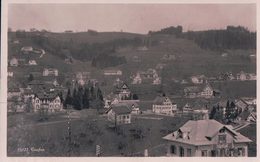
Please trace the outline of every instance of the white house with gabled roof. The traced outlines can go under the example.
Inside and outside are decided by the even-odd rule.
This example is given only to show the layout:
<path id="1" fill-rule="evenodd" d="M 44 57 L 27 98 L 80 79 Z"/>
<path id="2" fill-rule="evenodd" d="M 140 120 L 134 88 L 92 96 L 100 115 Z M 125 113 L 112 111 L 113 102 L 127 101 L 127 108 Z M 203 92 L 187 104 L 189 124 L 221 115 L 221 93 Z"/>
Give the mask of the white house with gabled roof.
<path id="1" fill-rule="evenodd" d="M 167 147 L 167 156 L 186 157 L 191 157 L 195 156 L 200 157 L 244 157 L 248 156 L 248 144 L 253 141 L 234 130 L 232 126 L 228 125 L 224 125 L 220 123 L 215 120 L 196 120 L 198 121 L 189 120 L 185 124 L 175 131 L 162 138 L 168 142 Z"/>

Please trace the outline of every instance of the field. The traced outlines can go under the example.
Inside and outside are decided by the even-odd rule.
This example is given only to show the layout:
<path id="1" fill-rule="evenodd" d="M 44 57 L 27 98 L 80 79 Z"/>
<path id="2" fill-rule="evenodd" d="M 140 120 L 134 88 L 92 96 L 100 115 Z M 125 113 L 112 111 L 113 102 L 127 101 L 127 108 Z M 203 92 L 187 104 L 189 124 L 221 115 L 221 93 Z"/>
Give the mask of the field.
<path id="1" fill-rule="evenodd" d="M 151 115 L 142 115 L 142 118 L 133 117 L 132 124 L 120 126 L 116 130 L 110 127 L 112 124 L 107 121 L 106 117 L 91 115 L 84 118 L 74 119 L 71 121 L 72 143 L 72 150 L 69 149 L 68 134 L 68 126 L 66 118 L 64 118 L 58 115 L 57 117 L 61 122 L 54 121 L 42 122 L 40 123 L 32 119 L 28 119 L 32 122 L 28 125 L 29 121 L 25 122 L 22 122 L 24 116 L 20 114 L 12 117 L 8 116 L 8 156 L 95 156 L 95 149 L 96 145 L 100 145 L 102 150 L 102 156 L 136 156 L 143 155 L 144 149 L 152 150 L 150 156 L 158 156 L 166 153 L 166 149 L 162 147 L 165 141 L 162 140 L 162 137 L 175 130 L 180 126 L 185 123 L 188 119 L 176 117 L 164 117 L 160 120 L 152 119 L 148 118 L 162 118 L 161 116 Z M 22 151 L 19 149 L 23 148 L 33 148 L 43 148 L 44 152 Z M 160 151 L 154 151 L 153 148 L 159 146 L 161 146 Z"/>

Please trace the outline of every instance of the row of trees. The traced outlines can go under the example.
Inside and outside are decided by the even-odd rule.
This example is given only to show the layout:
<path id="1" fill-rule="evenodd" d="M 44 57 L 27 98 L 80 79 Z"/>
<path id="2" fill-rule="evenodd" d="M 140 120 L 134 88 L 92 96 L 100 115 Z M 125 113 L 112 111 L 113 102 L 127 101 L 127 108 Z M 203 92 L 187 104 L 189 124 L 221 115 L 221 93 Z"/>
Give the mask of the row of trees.
<path id="1" fill-rule="evenodd" d="M 228 100 L 226 104 L 226 106 L 224 110 L 223 107 L 218 104 L 219 105 L 213 106 L 213 107 L 209 115 L 210 120 L 211 119 L 215 119 L 215 120 L 227 123 L 229 123 L 235 120 L 237 117 L 241 112 L 241 110 L 236 108 L 236 106 L 234 102 Z"/>
<path id="2" fill-rule="evenodd" d="M 182 37 L 187 39 L 192 40 L 202 48 L 207 49 L 215 50 L 236 49 L 256 49 L 256 32 L 251 32 L 249 31 L 245 28 L 240 26 L 236 27 L 232 26 L 228 26 L 226 30 L 216 30 L 200 31 L 194 32 L 196 31 L 189 31 L 185 33 L 183 33 Z"/>
<path id="3" fill-rule="evenodd" d="M 71 88 L 69 88 L 64 102 L 64 107 L 65 109 L 71 107 L 78 110 L 91 108 L 102 109 L 104 105 L 103 96 L 102 91 L 97 86 L 97 88 L 93 86 L 89 87 L 88 86 L 82 87 L 84 86 L 77 86 L 79 87 L 74 87 L 72 90 L 73 92 L 71 93 Z"/>

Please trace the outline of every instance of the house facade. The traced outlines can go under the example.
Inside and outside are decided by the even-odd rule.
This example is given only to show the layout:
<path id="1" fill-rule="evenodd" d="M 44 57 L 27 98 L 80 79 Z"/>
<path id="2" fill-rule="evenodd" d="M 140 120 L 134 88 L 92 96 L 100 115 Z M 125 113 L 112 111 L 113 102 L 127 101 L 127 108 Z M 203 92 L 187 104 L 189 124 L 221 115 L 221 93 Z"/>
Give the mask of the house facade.
<path id="1" fill-rule="evenodd" d="M 201 97 L 206 98 L 210 98 L 215 96 L 215 90 L 209 85 L 211 84 L 206 83 L 205 85 L 193 86 L 187 87 L 184 89 L 184 93 L 185 97 L 192 98 Z"/>
<path id="2" fill-rule="evenodd" d="M 53 68 L 45 68 L 43 71 L 43 76 L 58 76 L 58 70 Z"/>
<path id="3" fill-rule="evenodd" d="M 214 120 L 200 120 L 194 121 L 190 120 L 177 130 L 176 131 L 165 136 L 162 138 L 168 142 L 167 147 L 167 156 L 186 157 L 239 157 L 239 156 L 243 157 L 247 157 L 248 153 L 248 143 L 253 142 L 248 138 L 235 131 L 232 127 L 228 125 L 224 125 Z"/>
<path id="4" fill-rule="evenodd" d="M 15 57 L 13 58 L 9 61 L 9 65 L 13 67 L 17 67 L 19 63 L 18 64 L 18 59 L 16 59 Z"/>
<path id="5" fill-rule="evenodd" d="M 61 111 L 63 107 L 61 101 L 60 97 L 57 94 L 53 93 L 48 94 L 46 93 L 37 93 L 39 94 L 35 94 L 35 96 L 32 100 L 32 104 L 33 106 L 34 112 L 37 112 L 43 109 L 48 112 L 56 112 Z"/>
<path id="6" fill-rule="evenodd" d="M 177 104 L 173 103 L 172 102 L 168 97 L 161 96 L 157 96 L 153 102 L 152 108 L 152 112 L 158 114 L 174 115 L 174 114 L 177 110 Z"/>
<path id="7" fill-rule="evenodd" d="M 105 70 L 104 73 L 105 76 L 117 76 L 120 75 L 118 76 L 122 75 L 122 71 L 120 70 Z"/>
<path id="8" fill-rule="evenodd" d="M 131 123 L 131 107 L 130 109 L 127 105 L 123 104 L 119 104 L 115 105 L 111 106 L 112 107 L 108 110 L 107 114 L 108 120 L 116 125 L 129 124 Z"/>
<path id="9" fill-rule="evenodd" d="M 203 84 L 205 80 L 206 79 L 204 75 L 198 75 L 196 76 L 192 76 L 191 78 L 191 82 L 195 84 Z"/>

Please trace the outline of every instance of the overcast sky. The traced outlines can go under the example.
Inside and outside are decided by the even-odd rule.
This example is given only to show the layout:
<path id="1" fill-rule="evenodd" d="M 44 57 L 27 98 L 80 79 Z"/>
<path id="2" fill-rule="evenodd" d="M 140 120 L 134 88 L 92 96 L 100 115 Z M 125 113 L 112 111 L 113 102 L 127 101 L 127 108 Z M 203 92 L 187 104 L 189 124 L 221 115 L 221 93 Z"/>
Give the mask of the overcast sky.
<path id="1" fill-rule="evenodd" d="M 126 32 L 146 33 L 150 30 L 158 30 L 165 27 L 182 25 L 185 31 L 190 30 L 221 29 L 225 28 L 228 25 L 241 25 L 246 27 L 252 31 L 256 31 L 256 6 L 252 4 L 217 4 L 182 4 L 162 4 L 158 5 L 146 4 L 70 4 L 10 4 L 8 10 L 8 26 L 14 30 L 19 29 L 25 29 L 27 30 L 31 28 L 45 29 L 57 32 L 61 32 L 65 30 L 81 31 L 85 31 L 88 29 L 93 29 L 99 31 L 118 31 L 122 30 Z"/>

